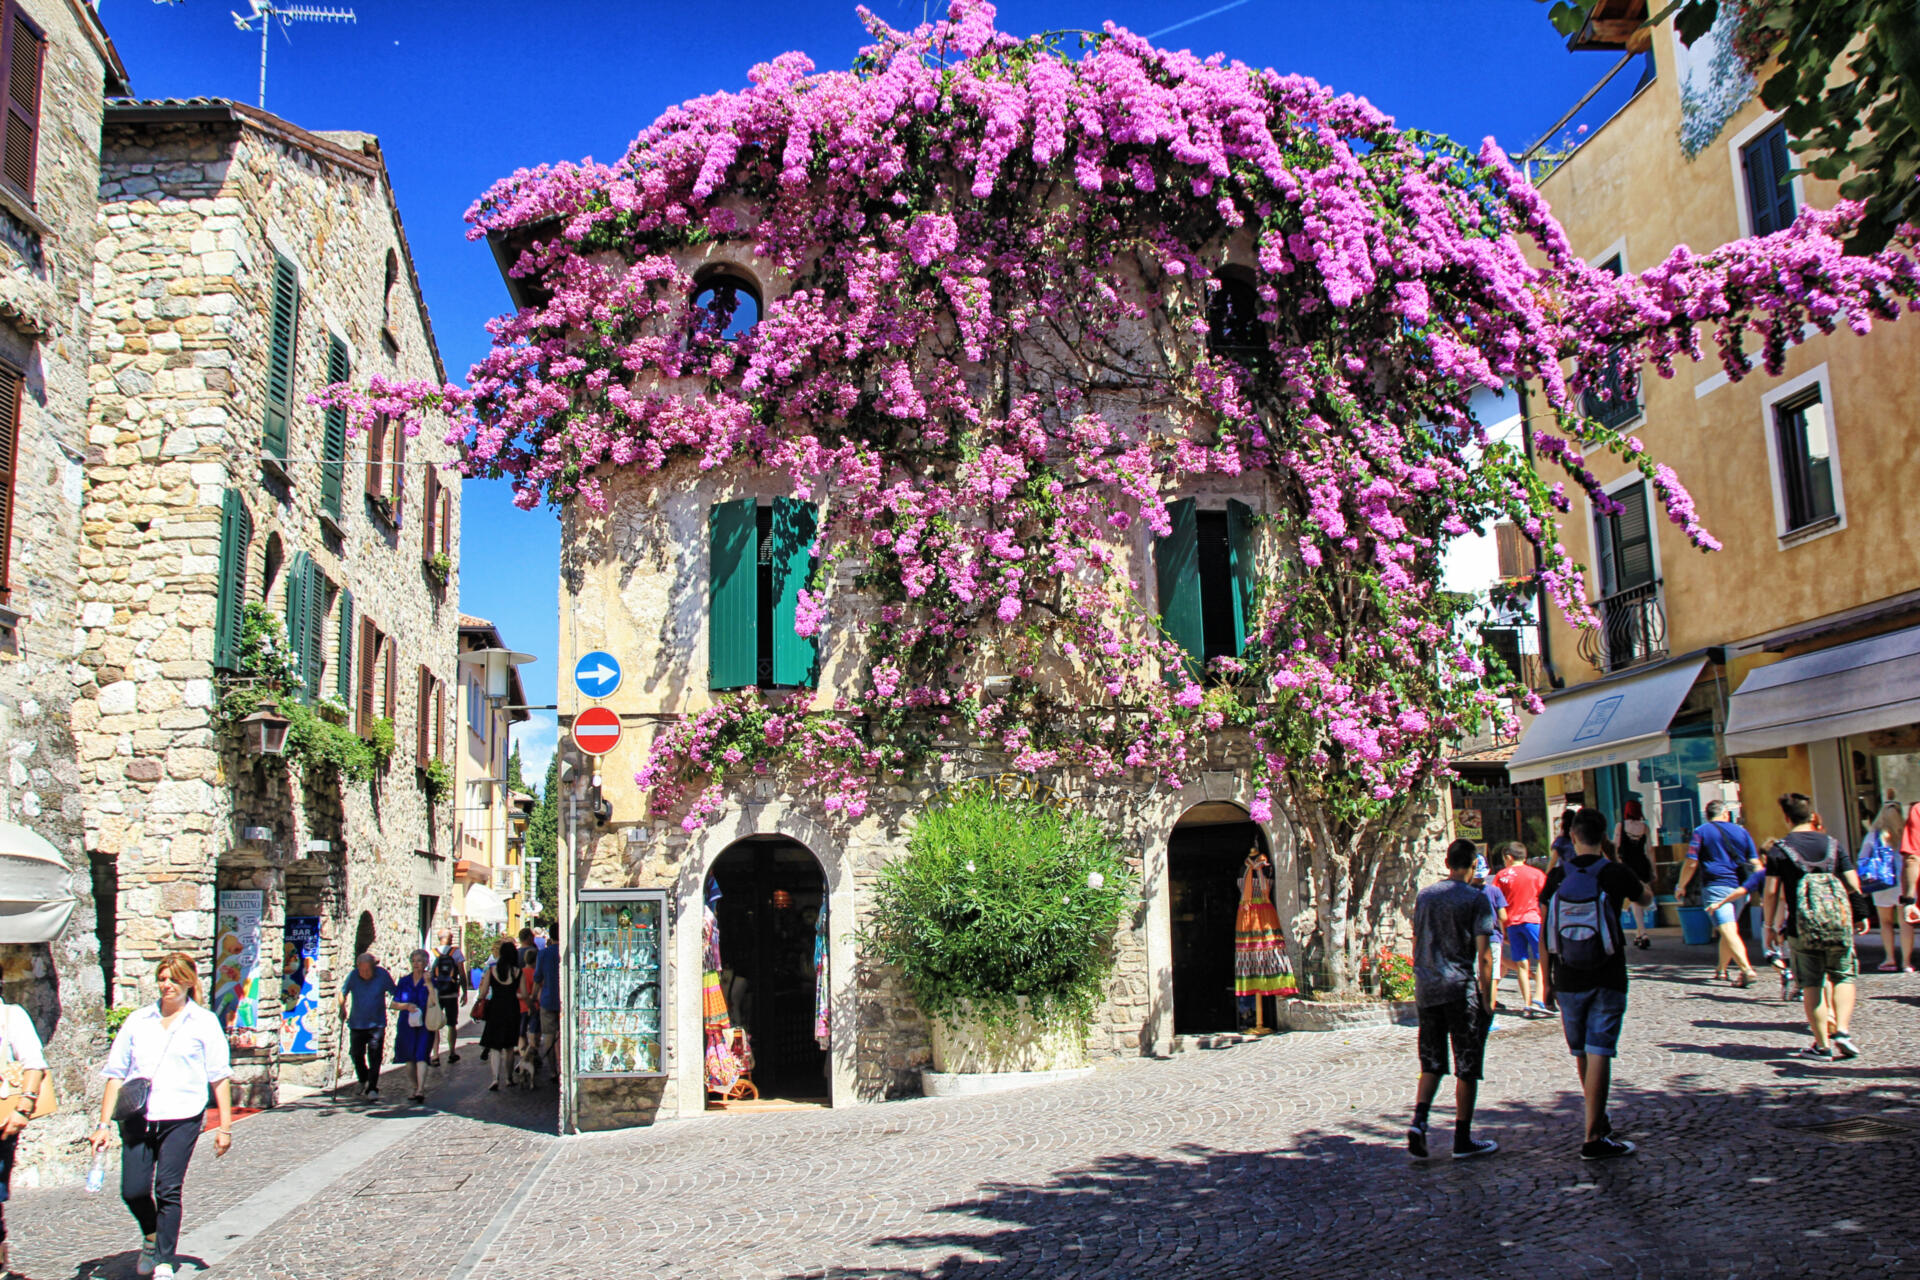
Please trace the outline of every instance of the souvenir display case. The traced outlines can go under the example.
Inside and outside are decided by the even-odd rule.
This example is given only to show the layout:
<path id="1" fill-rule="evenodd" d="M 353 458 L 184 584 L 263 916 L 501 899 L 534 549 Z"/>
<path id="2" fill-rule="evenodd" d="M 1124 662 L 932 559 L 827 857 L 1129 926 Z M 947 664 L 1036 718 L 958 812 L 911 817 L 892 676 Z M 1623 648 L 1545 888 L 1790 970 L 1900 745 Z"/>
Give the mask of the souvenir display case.
<path id="1" fill-rule="evenodd" d="M 666 924 L 664 890 L 588 890 L 580 891 L 573 950 L 573 1073 L 575 1077 L 624 1077 L 664 1075 L 662 1006 L 665 989 Z"/>

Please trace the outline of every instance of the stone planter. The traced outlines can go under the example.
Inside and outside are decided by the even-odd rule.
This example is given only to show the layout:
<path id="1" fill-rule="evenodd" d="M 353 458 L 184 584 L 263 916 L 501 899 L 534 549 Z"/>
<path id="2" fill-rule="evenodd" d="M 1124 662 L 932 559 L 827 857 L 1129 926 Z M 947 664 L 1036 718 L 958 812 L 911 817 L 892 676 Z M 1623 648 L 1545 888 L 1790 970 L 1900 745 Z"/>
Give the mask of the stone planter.
<path id="1" fill-rule="evenodd" d="M 1412 1000 L 1398 1001 L 1363 997 L 1338 1001 L 1288 1000 L 1282 1013 L 1285 1029 L 1292 1031 L 1323 1032 L 1392 1025 L 1418 1025 L 1417 1007 Z"/>
<path id="2" fill-rule="evenodd" d="M 1022 1009 L 1010 1023 L 990 1025 L 970 1017 L 930 1018 L 933 1067 L 922 1072 L 923 1091 L 928 1097 L 955 1096 L 992 1092 L 1090 1076 L 1085 1028 L 1052 1028 L 1043 1026 Z"/>

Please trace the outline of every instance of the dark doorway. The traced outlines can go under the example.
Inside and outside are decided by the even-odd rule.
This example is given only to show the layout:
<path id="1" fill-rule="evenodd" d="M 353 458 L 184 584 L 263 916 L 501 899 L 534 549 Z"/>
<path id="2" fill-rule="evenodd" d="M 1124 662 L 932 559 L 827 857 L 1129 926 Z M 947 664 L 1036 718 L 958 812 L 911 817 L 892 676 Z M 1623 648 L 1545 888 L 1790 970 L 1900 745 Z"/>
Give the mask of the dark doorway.
<path id="1" fill-rule="evenodd" d="M 827 1052 L 815 1041 L 815 936 L 826 887 L 820 865 L 806 846 L 782 837 L 753 837 L 735 844 L 716 860 L 707 887 L 718 885 L 722 896 L 714 907 L 724 968 L 722 977 L 732 1023 L 747 1030 L 753 1053 L 753 1080 L 762 1099 L 828 1101 L 830 1094 Z"/>
<path id="2" fill-rule="evenodd" d="M 1240 893 L 1240 878 L 1249 850 L 1268 851 L 1264 832 L 1236 805 L 1209 802 L 1188 811 L 1170 835 L 1168 860 L 1174 1033 L 1203 1034 L 1236 1031 L 1239 1023 L 1235 993 L 1235 926 Z"/>

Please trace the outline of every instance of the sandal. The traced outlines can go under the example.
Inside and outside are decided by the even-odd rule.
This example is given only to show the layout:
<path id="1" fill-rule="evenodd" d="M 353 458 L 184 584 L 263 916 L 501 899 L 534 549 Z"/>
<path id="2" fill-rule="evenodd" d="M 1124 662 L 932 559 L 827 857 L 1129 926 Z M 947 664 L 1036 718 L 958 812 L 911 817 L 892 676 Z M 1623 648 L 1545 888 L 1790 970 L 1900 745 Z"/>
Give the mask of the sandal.
<path id="1" fill-rule="evenodd" d="M 1900 971 L 1900 966 L 1895 962 L 1890 960 L 1882 962 L 1875 971 L 1880 972 L 1891 973 Z"/>
<path id="2" fill-rule="evenodd" d="M 1743 972 L 1736 978 L 1730 979 L 1734 988 L 1743 990 L 1750 986 L 1755 979 L 1755 975 L 1751 972 Z"/>

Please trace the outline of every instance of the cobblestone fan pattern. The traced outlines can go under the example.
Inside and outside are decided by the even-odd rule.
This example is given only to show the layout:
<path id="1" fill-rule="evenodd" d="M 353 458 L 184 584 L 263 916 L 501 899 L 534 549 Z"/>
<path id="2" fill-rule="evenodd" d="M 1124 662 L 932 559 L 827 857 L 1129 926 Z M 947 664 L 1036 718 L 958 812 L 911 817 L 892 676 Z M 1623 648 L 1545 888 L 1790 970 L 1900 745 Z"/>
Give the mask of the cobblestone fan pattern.
<path id="1" fill-rule="evenodd" d="M 902 1102 L 847 1110 L 724 1116 L 556 1141 L 519 1125 L 545 1123 L 547 1092 L 524 1100 L 485 1094 L 478 1062 L 463 1055 L 458 1084 L 433 1099 L 457 1111 L 324 1186 L 217 1267 L 231 1277 L 728 1277 L 929 1277 L 1364 1276 L 1371 1280 L 1582 1274 L 1641 1277 L 1898 1276 L 1920 1268 L 1920 1212 L 1910 1196 L 1870 1192 L 1920 1165 L 1920 1112 L 1912 1047 L 1920 1033 L 1920 978 L 1868 975 L 1854 1029 L 1868 1056 L 1850 1065 L 1815 1065 L 1787 1057 L 1804 1039 L 1794 1005 L 1700 982 L 1699 952 L 1665 944 L 1639 972 L 1617 1077 L 1613 1117 L 1641 1154 L 1608 1167 L 1579 1162 L 1573 1072 L 1555 1023 L 1504 1019 L 1491 1047 L 1478 1131 L 1503 1143 L 1499 1155 L 1470 1165 L 1410 1162 L 1401 1146 L 1415 1069 L 1409 1028 L 1293 1035 L 1162 1061 L 1112 1062 L 1084 1083 L 978 1098 Z M 270 1179 L 362 1135 L 389 1115 L 311 1104 L 247 1121 L 228 1165 L 201 1151 L 190 1181 L 190 1228 Z M 128 1274 L 127 1227 L 117 1203 L 68 1192 L 26 1192 L 8 1206 L 17 1262 L 32 1277 Z M 1863 1115 L 1885 1123 L 1888 1137 L 1843 1142 L 1806 1126 Z M 1452 1124 L 1444 1100 L 1435 1113 L 1437 1136 Z"/>

